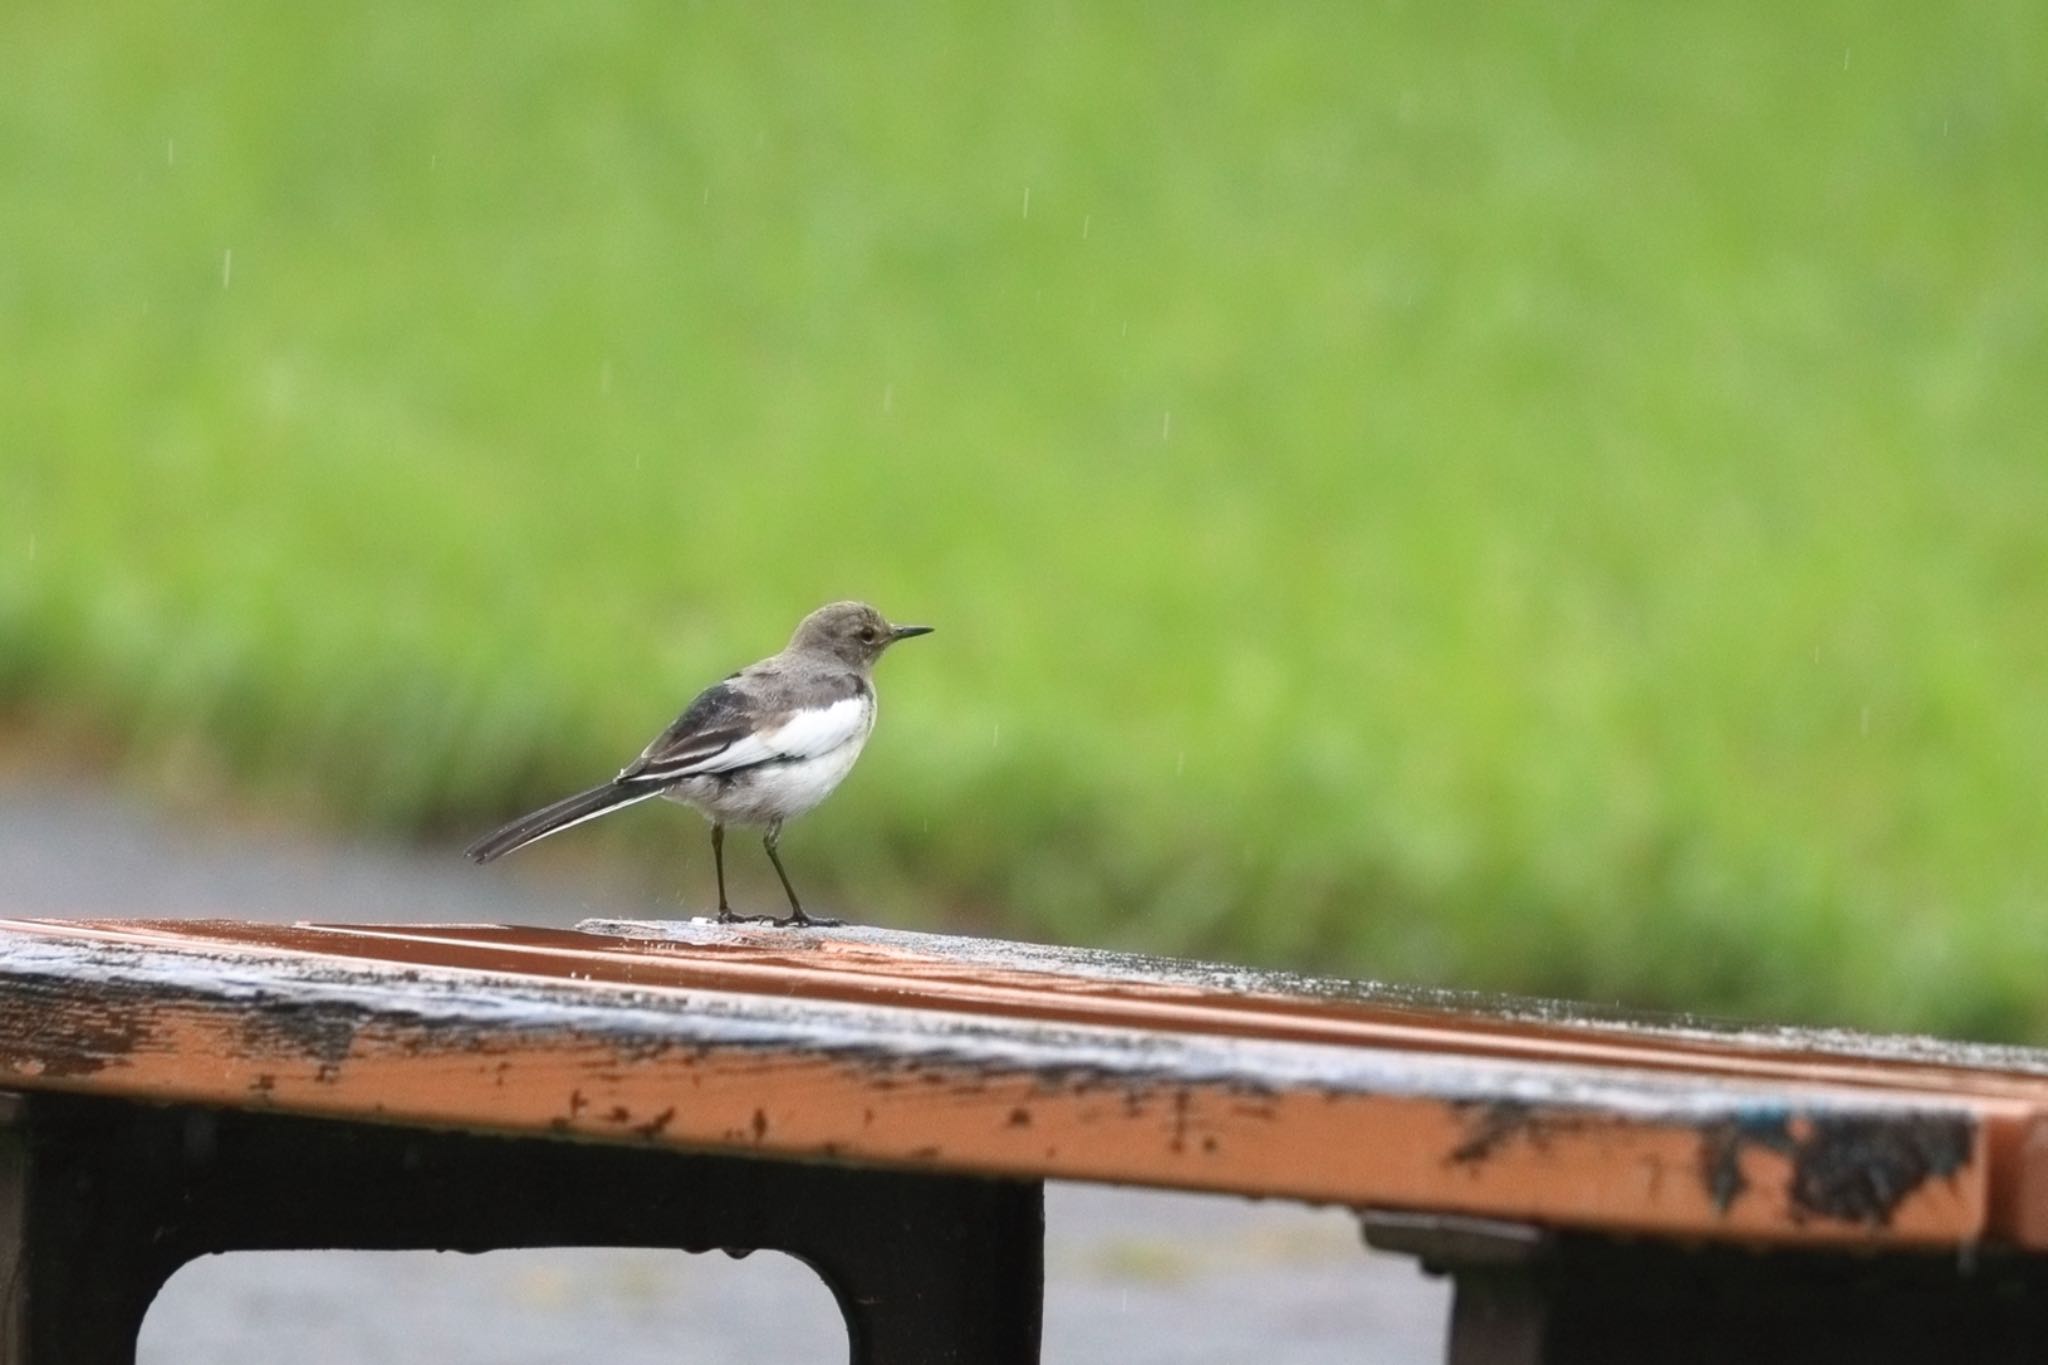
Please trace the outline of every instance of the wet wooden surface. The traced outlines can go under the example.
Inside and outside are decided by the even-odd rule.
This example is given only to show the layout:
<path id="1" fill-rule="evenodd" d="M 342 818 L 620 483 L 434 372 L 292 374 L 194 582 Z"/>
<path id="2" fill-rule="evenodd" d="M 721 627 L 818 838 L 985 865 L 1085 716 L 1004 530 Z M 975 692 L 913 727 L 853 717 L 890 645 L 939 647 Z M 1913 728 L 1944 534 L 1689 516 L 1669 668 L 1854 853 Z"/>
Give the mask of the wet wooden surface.
<path id="1" fill-rule="evenodd" d="M 1662 1020 L 1098 953 L 856 929 L 804 931 L 685 922 L 591 922 L 574 931 L 478 926 L 282 926 L 229 922 L 0 921 L 0 1089 L 47 1089 L 436 1126 L 951 1171 L 1114 1182 L 1379 1207 L 1463 1212 L 1570 1227 L 1769 1243 L 2048 1248 L 2048 1060 L 2031 1051 Z"/>

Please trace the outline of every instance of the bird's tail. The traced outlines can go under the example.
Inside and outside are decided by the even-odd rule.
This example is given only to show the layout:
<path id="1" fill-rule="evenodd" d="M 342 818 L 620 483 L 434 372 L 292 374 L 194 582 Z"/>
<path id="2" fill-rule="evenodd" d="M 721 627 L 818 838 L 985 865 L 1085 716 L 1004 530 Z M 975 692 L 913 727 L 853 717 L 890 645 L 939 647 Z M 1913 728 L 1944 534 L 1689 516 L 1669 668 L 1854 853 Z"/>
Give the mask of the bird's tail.
<path id="1" fill-rule="evenodd" d="M 619 782 L 615 781 L 564 798 L 512 821 L 477 840 L 465 850 L 465 856 L 478 863 L 487 862 L 554 833 L 597 817 L 615 809 L 658 795 L 662 787 L 658 784 Z"/>

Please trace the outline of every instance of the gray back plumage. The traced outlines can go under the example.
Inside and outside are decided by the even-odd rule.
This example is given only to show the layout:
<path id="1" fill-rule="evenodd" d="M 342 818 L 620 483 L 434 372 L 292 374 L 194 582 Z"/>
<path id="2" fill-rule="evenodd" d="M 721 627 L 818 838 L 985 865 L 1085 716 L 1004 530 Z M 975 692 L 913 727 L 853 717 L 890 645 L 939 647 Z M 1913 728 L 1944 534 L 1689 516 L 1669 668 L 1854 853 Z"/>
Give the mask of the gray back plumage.
<path id="1" fill-rule="evenodd" d="M 777 727 L 798 711 L 823 707 L 872 690 L 865 671 L 833 658 L 787 650 L 737 672 L 699 694 L 673 723 L 619 774 L 619 781 L 630 781 L 647 773 L 707 761 L 757 731 Z"/>

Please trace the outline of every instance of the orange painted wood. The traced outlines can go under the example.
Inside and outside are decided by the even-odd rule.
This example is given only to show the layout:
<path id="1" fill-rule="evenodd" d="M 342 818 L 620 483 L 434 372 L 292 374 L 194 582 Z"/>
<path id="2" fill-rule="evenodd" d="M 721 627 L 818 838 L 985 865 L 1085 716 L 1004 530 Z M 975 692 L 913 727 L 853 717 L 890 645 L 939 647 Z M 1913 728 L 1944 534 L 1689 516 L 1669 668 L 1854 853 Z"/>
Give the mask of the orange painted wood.
<path id="1" fill-rule="evenodd" d="M 1570 1017 L 1563 1006 L 1440 995 L 1076 952 L 863 930 L 803 932 L 696 924 L 607 925 L 592 933 L 471 926 L 282 926 L 221 923 L 0 921 L 0 1084 L 453 1127 L 1035 1177 L 1091 1179 L 1352 1204 L 1462 1212 L 1616 1231 L 1767 1242 L 1934 1246 L 2000 1241 L 2048 1248 L 2043 1202 L 2048 1065 L 2028 1051 L 1952 1048 L 1928 1041 L 1717 1030 L 1697 1022 Z"/>

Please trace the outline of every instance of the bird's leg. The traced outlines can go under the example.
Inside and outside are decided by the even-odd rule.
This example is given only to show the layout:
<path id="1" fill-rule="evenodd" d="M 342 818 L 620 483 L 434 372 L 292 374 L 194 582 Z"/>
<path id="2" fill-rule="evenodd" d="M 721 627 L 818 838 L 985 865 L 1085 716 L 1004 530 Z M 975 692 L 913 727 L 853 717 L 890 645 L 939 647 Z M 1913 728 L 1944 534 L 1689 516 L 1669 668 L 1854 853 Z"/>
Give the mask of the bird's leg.
<path id="1" fill-rule="evenodd" d="M 768 916 L 751 917 L 737 914 L 729 906 L 723 869 L 722 853 L 724 830 L 723 823 L 713 822 L 711 836 L 718 889 L 718 923 L 734 923 L 767 920 Z"/>
<path id="2" fill-rule="evenodd" d="M 722 855 L 724 828 L 722 823 L 714 822 L 711 829 L 711 841 L 714 853 L 714 861 L 718 893 L 718 915 L 720 922 L 728 922 L 735 918 L 728 902 L 724 876 Z"/>
<path id="3" fill-rule="evenodd" d="M 791 914 L 785 923 L 803 925 L 810 923 L 787 876 L 779 857 L 778 846 L 782 823 L 778 820 L 769 825 L 764 836 L 764 848 L 783 886 L 791 907 Z"/>
<path id="4" fill-rule="evenodd" d="M 825 919 L 813 919 L 804 912 L 779 857 L 778 848 L 782 822 L 778 820 L 770 824 L 764 837 L 764 848 L 785 890 L 792 912 L 788 918 L 776 921 L 780 925 L 802 927 L 836 927 L 840 921 Z"/>

